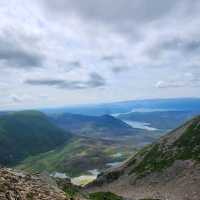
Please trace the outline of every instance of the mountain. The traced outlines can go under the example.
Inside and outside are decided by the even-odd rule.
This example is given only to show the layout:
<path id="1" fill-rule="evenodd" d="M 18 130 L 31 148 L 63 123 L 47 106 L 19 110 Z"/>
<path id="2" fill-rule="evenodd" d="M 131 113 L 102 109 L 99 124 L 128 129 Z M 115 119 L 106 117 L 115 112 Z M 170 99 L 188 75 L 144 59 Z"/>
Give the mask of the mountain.
<path id="1" fill-rule="evenodd" d="M 199 186 L 200 180 L 200 116 L 199 116 L 187 122 L 183 125 L 166 135 L 156 142 L 144 148 L 123 164 L 117 167 L 108 170 L 99 175 L 99 176 L 95 182 L 88 186 L 88 191 L 105 191 L 103 190 L 114 192 L 127 198 L 134 199 L 150 197 L 160 199 L 181 200 L 183 199 L 198 200 L 200 196 Z"/>
<path id="2" fill-rule="evenodd" d="M 80 135 L 88 136 L 93 137 L 110 137 L 123 136 L 132 135 L 136 134 L 143 133 L 142 131 L 138 129 L 134 129 L 130 126 L 124 122 L 119 119 L 116 118 L 109 115 L 97 116 L 91 116 L 81 115 L 75 114 L 66 113 L 62 114 L 52 115 L 52 121 L 58 126 L 64 129 L 64 130 L 68 130 L 73 133 Z"/>
<path id="3" fill-rule="evenodd" d="M 0 164 L 8 166 L 13 165 L 19 162 L 29 156 L 48 151 L 57 147 L 64 144 L 72 135 L 57 127 L 49 120 L 47 116 L 40 112 L 36 111 L 21 111 L 19 112 L 11 112 L 0 116 Z"/>
<path id="4" fill-rule="evenodd" d="M 111 116 L 106 115 L 98 117 L 77 115 L 70 114 L 56 115 L 51 117 L 47 116 L 40 112 L 36 111 L 25 111 L 21 112 L 13 112 L 5 114 L 0 117 L 0 149 L 1 153 L 0 158 L 0 163 L 3 165 L 15 167 L 29 171 L 39 172 L 46 171 L 53 173 L 57 172 L 64 173 L 70 176 L 78 176 L 84 173 L 89 174 L 88 170 L 101 170 L 107 167 L 109 163 L 120 162 L 127 158 L 130 154 L 131 151 L 135 151 L 141 145 L 152 142 L 153 138 L 137 131 L 122 121 Z M 72 130 L 72 134 L 68 132 Z M 128 135 L 128 138 L 124 137 Z"/>
<path id="5" fill-rule="evenodd" d="M 47 114 L 55 114 L 68 113 L 85 115 L 96 116 L 101 116 L 106 114 L 110 115 L 118 113 L 124 113 L 136 111 L 154 111 L 165 110 L 194 111 L 200 114 L 200 98 L 174 98 L 170 99 L 154 99 L 136 100 L 132 100 L 119 102 L 107 103 L 94 104 L 86 105 L 81 105 L 56 108 L 52 108 L 44 109 L 41 110 Z"/>

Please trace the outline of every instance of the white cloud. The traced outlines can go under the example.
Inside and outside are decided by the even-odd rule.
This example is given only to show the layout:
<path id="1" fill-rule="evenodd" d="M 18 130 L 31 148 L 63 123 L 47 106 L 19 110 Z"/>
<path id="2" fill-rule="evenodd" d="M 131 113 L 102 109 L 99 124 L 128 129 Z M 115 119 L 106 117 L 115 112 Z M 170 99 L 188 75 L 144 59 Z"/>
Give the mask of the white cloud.
<path id="1" fill-rule="evenodd" d="M 1 102 L 9 100 L 11 94 L 20 94 L 13 97 L 13 107 L 21 102 L 25 107 L 56 105 L 78 103 L 100 102 L 140 98 L 165 97 L 188 96 L 199 96 L 199 87 L 200 61 L 199 57 L 200 49 L 200 2 L 196 0 L 192 1 L 187 0 L 163 1 L 156 0 L 152 3 L 147 0 L 104 0 L 100 1 L 96 0 L 76 0 L 72 1 L 66 0 L 50 1 L 42 0 L 14 0 L 6 1 L 2 0 L 0 4 L 0 80 L 2 84 L 0 94 Z M 45 80 L 54 80 L 54 84 L 38 84 L 26 84 L 26 80 Z M 69 87 L 59 87 L 58 80 L 64 81 Z M 88 85 L 86 87 L 71 87 L 71 83 Z M 19 98 L 25 94 L 32 97 L 28 100 Z M 91 82 L 91 73 L 99 75 L 93 77 Z M 163 93 L 162 88 L 166 88 L 168 93 Z M 93 85 L 104 85 L 103 89 Z M 43 93 L 49 98 L 42 98 Z"/>
<path id="2" fill-rule="evenodd" d="M 159 88 L 172 88 L 183 87 L 186 85 L 184 83 L 180 82 L 171 82 L 159 81 L 156 83 L 156 87 Z"/>

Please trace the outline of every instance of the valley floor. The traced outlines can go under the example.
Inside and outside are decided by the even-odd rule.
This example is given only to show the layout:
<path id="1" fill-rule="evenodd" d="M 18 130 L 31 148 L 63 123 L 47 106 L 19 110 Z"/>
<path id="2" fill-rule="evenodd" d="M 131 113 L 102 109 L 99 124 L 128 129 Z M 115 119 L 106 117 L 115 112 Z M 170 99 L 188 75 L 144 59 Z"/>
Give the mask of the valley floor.
<path id="1" fill-rule="evenodd" d="M 98 139 L 88 137 L 78 136 L 69 141 L 64 146 L 48 152 L 40 154 L 35 156 L 29 157 L 16 166 L 17 169 L 24 170 L 28 172 L 39 172 L 46 171 L 50 173 L 54 173 L 57 172 L 64 175 L 71 177 L 88 176 L 96 178 L 96 176 L 100 170 L 116 165 L 130 156 L 135 152 L 136 152 L 139 147 L 131 141 L 134 139 L 129 138 L 125 140 L 120 140 L 102 139 L 98 138 Z"/>

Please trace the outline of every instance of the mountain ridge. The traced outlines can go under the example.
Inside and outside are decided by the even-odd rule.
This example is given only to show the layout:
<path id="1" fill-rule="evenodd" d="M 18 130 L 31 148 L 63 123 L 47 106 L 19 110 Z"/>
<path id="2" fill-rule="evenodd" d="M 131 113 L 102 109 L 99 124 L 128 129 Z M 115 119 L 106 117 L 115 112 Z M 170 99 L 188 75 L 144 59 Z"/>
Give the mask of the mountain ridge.
<path id="1" fill-rule="evenodd" d="M 50 116 L 52 120 L 56 125 L 77 135 L 96 137 L 102 137 L 100 138 L 107 137 L 105 138 L 130 135 L 137 135 L 142 134 L 145 132 L 143 131 L 132 127 L 123 121 L 110 115 L 94 116 L 83 115 L 68 113 L 64 113 L 62 114 L 52 115 Z"/>
<path id="2" fill-rule="evenodd" d="M 200 116 L 197 116 L 171 132 L 154 143 L 144 148 L 131 158 L 129 159 L 123 164 L 121 166 L 109 169 L 98 176 L 97 180 L 88 186 L 88 191 L 102 191 L 107 190 L 131 199 L 143 198 L 149 196 L 153 198 L 176 200 L 188 199 L 193 200 L 198 200 L 200 193 L 198 187 L 200 180 Z M 176 187 L 177 183 L 180 186 Z"/>
<path id="3" fill-rule="evenodd" d="M 64 144 L 65 140 L 66 142 L 71 135 L 71 134 L 57 127 L 52 123 L 50 121 L 46 115 L 38 111 L 30 111 L 26 111 L 10 112 L 0 116 L 0 153 L 1 151 L 0 159 L 0 163 L 4 165 L 12 165 L 22 160 L 29 155 L 34 155 L 43 152 L 48 151 L 60 145 Z"/>

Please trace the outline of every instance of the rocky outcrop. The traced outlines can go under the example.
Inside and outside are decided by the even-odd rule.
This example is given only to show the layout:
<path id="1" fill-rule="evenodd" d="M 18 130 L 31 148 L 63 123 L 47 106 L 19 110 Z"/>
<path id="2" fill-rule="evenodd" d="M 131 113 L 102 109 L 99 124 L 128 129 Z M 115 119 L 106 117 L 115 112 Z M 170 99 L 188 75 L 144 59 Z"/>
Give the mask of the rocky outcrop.
<path id="1" fill-rule="evenodd" d="M 9 169 L 5 168 L 1 168 L 0 171 L 0 200 L 67 200 L 67 199 L 64 192 L 57 187 L 57 182 L 52 179 L 43 175 L 32 175 L 26 174 Z"/>

